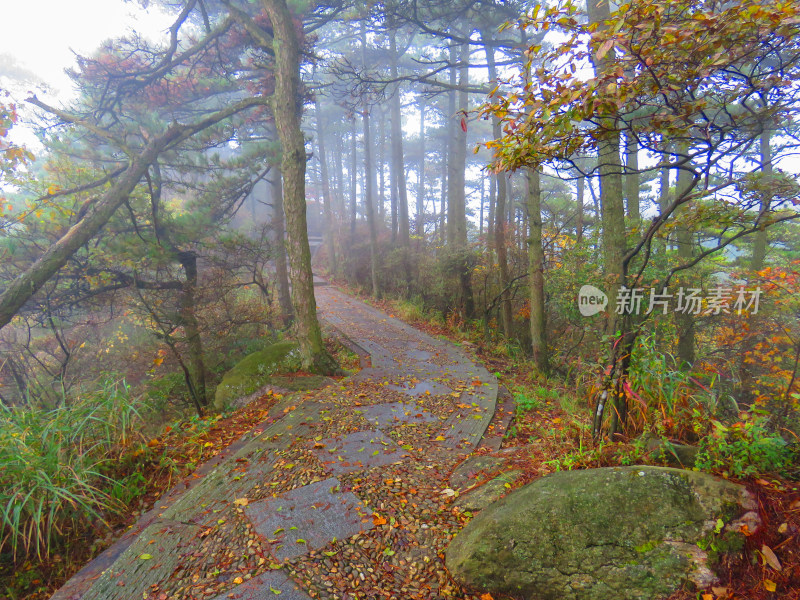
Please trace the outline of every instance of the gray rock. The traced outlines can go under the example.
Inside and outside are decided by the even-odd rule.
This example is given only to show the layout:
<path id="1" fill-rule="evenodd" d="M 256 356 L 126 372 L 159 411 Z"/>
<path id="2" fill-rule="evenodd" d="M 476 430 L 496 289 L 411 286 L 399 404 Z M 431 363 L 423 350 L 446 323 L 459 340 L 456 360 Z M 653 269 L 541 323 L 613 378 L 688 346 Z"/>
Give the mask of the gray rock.
<path id="1" fill-rule="evenodd" d="M 677 443 L 663 439 L 659 436 L 652 434 L 645 434 L 643 438 L 645 442 L 645 448 L 648 455 L 657 460 L 666 461 L 670 466 L 689 468 L 694 467 L 699 448 L 692 446 Z"/>
<path id="2" fill-rule="evenodd" d="M 455 503 L 462 509 L 469 511 L 476 511 L 483 510 L 510 492 L 508 485 L 512 484 L 524 474 L 520 471 L 516 470 L 512 470 L 504 473 L 490 480 L 482 485 L 463 494 Z"/>
<path id="3" fill-rule="evenodd" d="M 480 479 L 491 473 L 499 471 L 508 460 L 488 455 L 474 455 L 463 461 L 454 471 L 450 477 L 450 484 L 455 488 L 468 488 Z"/>
<path id="4" fill-rule="evenodd" d="M 506 496 L 476 516 L 450 544 L 445 563 L 455 579 L 471 590 L 509 595 L 530 600 L 651 600 L 666 597 L 684 585 L 707 586 L 716 580 L 710 568 L 714 558 L 701 548 L 720 547 L 732 548 L 742 540 L 733 520 L 754 509 L 756 505 L 744 487 L 705 474 L 663 467 L 620 467 L 558 473 L 542 478 Z"/>

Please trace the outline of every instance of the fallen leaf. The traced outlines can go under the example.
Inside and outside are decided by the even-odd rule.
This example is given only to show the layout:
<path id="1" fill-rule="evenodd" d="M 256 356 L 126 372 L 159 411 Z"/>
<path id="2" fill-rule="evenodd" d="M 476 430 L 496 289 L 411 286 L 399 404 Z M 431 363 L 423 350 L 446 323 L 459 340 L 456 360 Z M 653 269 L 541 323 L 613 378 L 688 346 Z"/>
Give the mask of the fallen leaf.
<path id="1" fill-rule="evenodd" d="M 781 524 L 778 529 L 778 533 L 783 534 L 788 530 L 788 524 L 784 522 L 784 523 Z"/>
<path id="2" fill-rule="evenodd" d="M 250 503 L 249 502 L 247 498 L 240 498 L 235 500 L 233 504 L 239 506 L 246 506 Z"/>
<path id="3" fill-rule="evenodd" d="M 374 516 L 373 517 L 373 522 L 375 526 L 378 526 L 383 525 L 387 523 L 387 519 L 386 518 L 376 515 Z"/>
<path id="4" fill-rule="evenodd" d="M 489 593 L 485 593 L 480 596 L 480 600 L 494 600 L 492 595 Z"/>
<path id="5" fill-rule="evenodd" d="M 443 495 L 449 497 L 451 497 L 455 495 L 455 491 L 454 490 L 450 488 L 446 488 L 440 492 L 442 496 Z"/>
<path id="6" fill-rule="evenodd" d="M 766 578 L 763 582 L 764 587 L 767 591 L 771 592 L 775 592 L 777 588 L 777 584 L 771 580 L 767 579 Z"/>
<path id="7" fill-rule="evenodd" d="M 702 600 L 714 600 L 713 595 L 711 594 L 702 594 Z"/>
<path id="8" fill-rule="evenodd" d="M 711 587 L 712 591 L 716 596 L 721 598 L 723 597 L 727 597 L 728 593 L 728 588 L 726 587 Z"/>
<path id="9" fill-rule="evenodd" d="M 242 584 L 244 580 L 243 579 L 242 577 L 237 577 L 233 579 L 233 583 L 239 585 L 237 584 Z"/>
<path id="10" fill-rule="evenodd" d="M 773 569 L 777 571 L 781 571 L 782 569 L 781 563 L 771 548 L 765 544 L 762 544 L 761 552 L 765 559 L 766 563 L 770 565 Z"/>
<path id="11" fill-rule="evenodd" d="M 138 557 L 142 560 L 149 560 L 153 558 L 152 555 L 146 553 L 141 555 Z"/>

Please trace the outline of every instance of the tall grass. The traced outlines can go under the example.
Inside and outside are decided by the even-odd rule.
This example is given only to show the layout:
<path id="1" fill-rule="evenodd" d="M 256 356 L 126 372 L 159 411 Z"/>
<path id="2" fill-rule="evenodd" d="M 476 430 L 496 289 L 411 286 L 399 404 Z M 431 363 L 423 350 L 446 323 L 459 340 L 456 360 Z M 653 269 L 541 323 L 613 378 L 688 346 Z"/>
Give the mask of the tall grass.
<path id="1" fill-rule="evenodd" d="M 102 472 L 104 464 L 119 458 L 123 448 L 133 441 L 142 418 L 136 400 L 124 382 L 103 381 L 97 389 L 73 399 L 65 398 L 60 407 L 53 409 L 0 406 L 0 553 L 10 554 L 15 562 L 35 554 L 40 558 L 47 558 L 58 541 L 78 524 L 96 520 L 104 522 L 104 516 L 122 507 L 105 491 L 112 483 Z"/>

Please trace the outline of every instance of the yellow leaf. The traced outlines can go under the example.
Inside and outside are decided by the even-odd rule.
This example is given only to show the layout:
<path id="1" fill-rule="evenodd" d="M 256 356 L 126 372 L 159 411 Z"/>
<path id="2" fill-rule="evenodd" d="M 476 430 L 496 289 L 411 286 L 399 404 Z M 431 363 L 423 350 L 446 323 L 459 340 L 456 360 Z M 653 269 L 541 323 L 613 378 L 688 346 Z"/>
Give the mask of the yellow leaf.
<path id="1" fill-rule="evenodd" d="M 247 506 L 249 502 L 247 498 L 240 498 L 235 500 L 233 504 L 239 506 Z"/>
<path id="2" fill-rule="evenodd" d="M 435 438 L 434 441 L 445 441 L 445 439 L 444 437 L 440 435 Z"/>
<path id="3" fill-rule="evenodd" d="M 244 580 L 243 579 L 242 577 L 236 577 L 235 579 L 234 577 L 233 583 L 237 584 L 242 584 Z"/>
<path id="4" fill-rule="evenodd" d="M 204 444 L 204 447 L 211 447 L 215 444 L 214 443 L 209 441 Z"/>
<path id="5" fill-rule="evenodd" d="M 713 595 L 711 594 L 702 594 L 702 600 L 714 600 Z"/>
<path id="6" fill-rule="evenodd" d="M 767 579 L 766 578 L 763 582 L 764 587 L 767 591 L 771 592 L 775 592 L 777 588 L 777 587 L 776 583 L 771 580 Z"/>
<path id="7" fill-rule="evenodd" d="M 141 555 L 138 557 L 142 560 L 149 560 L 153 558 L 152 555 L 146 553 Z"/>

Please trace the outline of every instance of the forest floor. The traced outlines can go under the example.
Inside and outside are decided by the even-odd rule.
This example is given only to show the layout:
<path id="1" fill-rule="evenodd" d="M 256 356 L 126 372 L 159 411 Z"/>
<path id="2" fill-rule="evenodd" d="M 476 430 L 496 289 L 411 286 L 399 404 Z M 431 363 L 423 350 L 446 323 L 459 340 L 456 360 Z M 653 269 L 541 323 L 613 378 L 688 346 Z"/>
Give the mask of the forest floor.
<path id="1" fill-rule="evenodd" d="M 513 391 L 532 384 L 517 362 L 466 340 L 449 328 L 410 318 L 414 330 L 393 316 L 402 313 L 394 303 L 382 302 L 383 314 L 328 287 L 318 287 L 318 302 L 323 315 L 372 359 L 359 374 L 324 390 L 288 396 L 270 393 L 201 431 L 182 452 L 191 464 L 211 460 L 159 499 L 175 479 L 153 480 L 140 505 L 155 507 L 144 515 L 129 515 L 126 534 L 108 551 L 60 590 L 53 598 L 213 598 L 350 598 L 491 598 L 464 593 L 450 578 L 441 560 L 448 541 L 478 510 L 465 508 L 462 500 L 478 487 L 494 481 L 501 470 L 516 474 L 503 484 L 502 494 L 553 470 L 619 464 L 619 449 L 584 453 L 579 414 L 564 403 L 564 391 L 542 392 L 520 410 L 520 397 L 501 390 L 496 408 L 483 390 L 493 379 L 482 363 Z M 774 550 L 782 562 L 778 573 L 766 560 L 725 565 L 721 585 L 714 590 L 676 593 L 674 600 L 730 598 L 800 598 L 800 564 L 797 537 L 800 526 L 800 493 L 795 482 L 753 479 L 743 482 L 758 496 L 765 527 L 748 541 L 747 556 L 763 556 L 762 544 Z M 465 471 L 463 459 L 500 459 Z M 177 440 L 168 434 L 152 442 L 168 446 Z M 470 434 L 486 428 L 483 442 Z M 224 479 L 206 477 L 215 467 Z"/>

